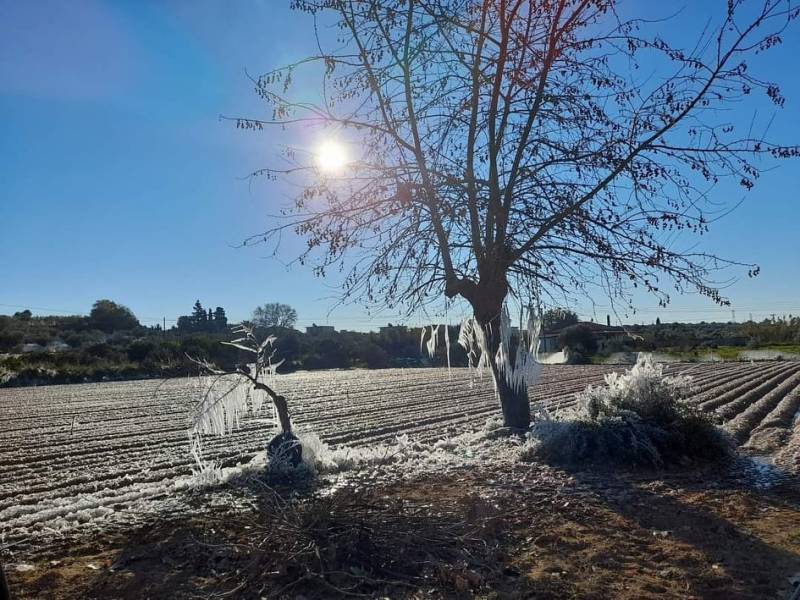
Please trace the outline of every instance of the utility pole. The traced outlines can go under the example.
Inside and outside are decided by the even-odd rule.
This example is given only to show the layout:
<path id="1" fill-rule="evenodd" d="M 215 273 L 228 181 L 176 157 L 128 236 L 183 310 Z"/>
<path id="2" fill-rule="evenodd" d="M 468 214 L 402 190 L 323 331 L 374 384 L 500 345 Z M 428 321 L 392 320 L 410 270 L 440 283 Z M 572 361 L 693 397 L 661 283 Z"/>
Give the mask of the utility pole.
<path id="1" fill-rule="evenodd" d="M 162 337 L 166 337 L 166 318 L 164 317 L 162 317 L 163 321 L 162 330 Z"/>

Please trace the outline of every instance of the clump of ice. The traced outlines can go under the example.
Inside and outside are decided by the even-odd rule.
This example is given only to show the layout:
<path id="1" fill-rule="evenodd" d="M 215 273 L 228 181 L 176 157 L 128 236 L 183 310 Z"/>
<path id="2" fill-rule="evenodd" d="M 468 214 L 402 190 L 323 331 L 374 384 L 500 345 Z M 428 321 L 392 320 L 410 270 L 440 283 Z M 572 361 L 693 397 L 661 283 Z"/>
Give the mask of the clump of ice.
<path id="1" fill-rule="evenodd" d="M 455 468 L 501 461 L 517 461 L 527 441 L 519 436 L 496 436 L 497 431 L 502 429 L 502 420 L 495 417 L 488 420 L 481 429 L 430 442 L 415 441 L 407 435 L 398 436 L 392 442 L 354 447 L 344 445 L 333 447 L 325 442 L 313 431 L 300 429 L 296 432 L 303 449 L 303 462 L 297 469 L 312 477 L 331 475 L 346 477 L 350 475 L 356 476 L 368 473 L 376 477 L 411 477 Z M 244 475 L 263 476 L 265 465 L 265 457 L 263 452 L 244 464 L 225 468 L 211 465 L 205 470 L 196 470 L 193 476 L 184 479 L 181 485 L 188 488 L 202 488 L 227 483 Z"/>
<path id="2" fill-rule="evenodd" d="M 624 373 L 613 372 L 605 375 L 605 386 L 589 386 L 585 391 L 578 394 L 578 416 L 595 419 L 600 415 L 612 414 L 622 410 L 634 411 L 639 414 L 649 415 L 658 412 L 663 408 L 670 408 L 691 394 L 693 383 L 692 377 L 683 375 L 671 376 L 664 374 L 664 365 L 654 361 L 652 355 L 641 353 L 633 367 Z"/>

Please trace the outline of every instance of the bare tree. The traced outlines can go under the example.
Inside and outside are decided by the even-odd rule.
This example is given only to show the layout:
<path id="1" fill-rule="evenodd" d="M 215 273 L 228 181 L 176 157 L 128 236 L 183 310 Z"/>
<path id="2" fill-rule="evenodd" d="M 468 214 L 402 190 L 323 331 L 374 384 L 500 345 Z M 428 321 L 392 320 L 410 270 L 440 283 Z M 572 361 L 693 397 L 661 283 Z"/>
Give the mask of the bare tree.
<path id="1" fill-rule="evenodd" d="M 334 266 L 347 268 L 345 298 L 405 306 L 411 312 L 428 302 L 459 297 L 468 301 L 481 328 L 507 426 L 524 427 L 531 420 L 527 390 L 509 387 L 498 365 L 503 307 L 509 293 L 525 302 L 590 292 L 598 284 L 612 298 L 628 298 L 632 287 L 642 287 L 668 303 L 662 280 L 670 280 L 679 291 L 696 291 L 724 305 L 718 271 L 737 265 L 755 276 L 759 268 L 683 247 L 687 236 L 701 235 L 729 205 L 711 197 L 712 187 L 727 177 L 751 189 L 767 161 L 798 156 L 798 147 L 772 144 L 754 130 L 738 132 L 729 115 L 758 91 L 780 108 L 785 102 L 777 86 L 748 70 L 747 58 L 779 45 L 782 31 L 799 15 L 788 0 L 727 1 L 692 47 L 679 49 L 657 35 L 660 24 L 622 16 L 615 0 L 292 0 L 291 7 L 335 23 L 337 50 L 324 51 L 254 79 L 256 90 L 272 109 L 269 119 L 233 118 L 241 129 L 316 127 L 350 142 L 359 155 L 334 172 L 320 167 L 306 148 L 287 148 L 285 168 L 267 168 L 256 174 L 287 178 L 299 184 L 302 191 L 267 231 L 244 243 L 268 241 L 292 229 L 308 241 L 300 262 L 311 261 L 318 276 Z M 291 90 L 299 68 L 317 63 L 324 69 L 324 90 L 320 102 L 295 101 Z"/>
<path id="2" fill-rule="evenodd" d="M 252 321 L 255 326 L 270 328 L 274 327 L 285 328 L 292 328 L 296 322 L 297 318 L 297 313 L 295 309 L 288 305 L 279 303 L 268 303 L 254 309 L 252 316 Z"/>

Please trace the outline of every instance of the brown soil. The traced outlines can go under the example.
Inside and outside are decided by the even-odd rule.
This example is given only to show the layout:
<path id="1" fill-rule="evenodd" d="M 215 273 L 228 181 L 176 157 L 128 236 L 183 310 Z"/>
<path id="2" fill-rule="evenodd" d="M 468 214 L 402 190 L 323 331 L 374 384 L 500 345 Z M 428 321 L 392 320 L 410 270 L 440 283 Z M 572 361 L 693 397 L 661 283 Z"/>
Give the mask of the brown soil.
<path id="1" fill-rule="evenodd" d="M 762 492 L 747 487 L 737 477 L 706 472 L 675 472 L 658 475 L 569 473 L 537 465 L 512 465 L 490 472 L 461 472 L 409 482 L 352 486 L 324 496 L 314 492 L 293 498 L 264 486 L 236 487 L 214 493 L 227 494 L 242 508 L 158 523 L 139 530 L 116 534 L 32 560 L 35 570 L 22 572 L 12 569 L 8 576 L 14 598 L 71 599 L 110 598 L 323 598 L 342 597 L 439 598 L 443 597 L 484 598 L 787 598 L 791 592 L 791 579 L 800 573 L 800 492 L 788 484 Z"/>

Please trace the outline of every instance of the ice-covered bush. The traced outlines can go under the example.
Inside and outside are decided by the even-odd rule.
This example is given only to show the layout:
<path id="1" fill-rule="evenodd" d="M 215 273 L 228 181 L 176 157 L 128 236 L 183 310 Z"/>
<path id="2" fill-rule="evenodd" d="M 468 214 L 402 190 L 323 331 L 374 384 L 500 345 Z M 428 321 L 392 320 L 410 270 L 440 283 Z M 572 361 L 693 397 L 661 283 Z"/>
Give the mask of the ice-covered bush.
<path id="1" fill-rule="evenodd" d="M 665 375 L 662 364 L 655 363 L 649 355 L 641 355 L 634 366 L 624 374 L 613 373 L 606 376 L 604 386 L 591 386 L 578 395 L 578 407 L 554 419 L 540 421 L 533 428 L 524 456 L 561 464 L 572 464 L 585 462 L 647 466 L 658 466 L 702 460 L 717 460 L 729 455 L 732 448 L 729 438 L 703 414 L 684 401 L 692 392 L 692 382 L 690 377 Z"/>

